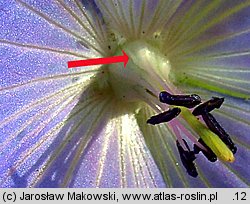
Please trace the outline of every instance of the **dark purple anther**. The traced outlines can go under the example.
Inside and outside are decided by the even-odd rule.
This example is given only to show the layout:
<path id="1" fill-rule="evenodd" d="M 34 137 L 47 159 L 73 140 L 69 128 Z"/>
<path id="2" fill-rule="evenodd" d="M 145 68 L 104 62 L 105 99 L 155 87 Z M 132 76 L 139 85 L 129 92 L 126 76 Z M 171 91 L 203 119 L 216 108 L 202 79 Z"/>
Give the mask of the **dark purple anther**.
<path id="1" fill-rule="evenodd" d="M 213 162 L 217 161 L 217 157 L 212 151 L 204 142 L 201 138 L 197 141 L 201 144 L 207 149 L 207 151 L 202 149 L 198 146 L 195 143 L 194 146 L 194 153 L 197 154 L 201 151 L 206 158 L 211 162 Z"/>
<path id="2" fill-rule="evenodd" d="M 215 109 L 216 107 L 217 109 L 221 107 L 222 103 L 224 102 L 224 98 L 213 97 L 213 98 L 203 103 L 197 107 L 196 107 L 192 113 L 192 114 L 196 116 L 208 113 Z"/>
<path id="3" fill-rule="evenodd" d="M 183 141 L 187 149 L 188 150 L 184 150 L 182 146 L 180 144 L 178 140 L 177 139 L 176 143 L 179 153 L 183 166 L 185 167 L 188 174 L 193 177 L 197 177 L 198 175 L 194 162 L 193 162 L 196 158 L 194 152 L 189 149 L 187 142 L 183 139 Z"/>
<path id="4" fill-rule="evenodd" d="M 190 95 L 172 95 L 169 93 L 165 91 L 164 91 L 159 94 L 159 98 L 160 102 L 165 103 L 169 105 L 183 106 L 188 108 L 192 108 L 201 103 L 201 99 L 198 95 L 194 94 Z"/>
<path id="5" fill-rule="evenodd" d="M 174 118 L 178 116 L 180 114 L 181 110 L 180 108 L 174 108 L 159 114 L 151 117 L 151 118 L 147 120 L 147 124 L 148 123 L 153 125 L 165 122 L 169 122 L 170 121 Z"/>
<path id="6" fill-rule="evenodd" d="M 225 143 L 232 152 L 234 154 L 236 153 L 237 149 L 237 148 L 233 142 L 230 137 L 226 132 L 220 125 L 213 116 L 212 114 L 208 113 L 207 114 L 203 114 L 202 117 L 208 128 L 217 135 L 218 135 L 221 140 Z"/>

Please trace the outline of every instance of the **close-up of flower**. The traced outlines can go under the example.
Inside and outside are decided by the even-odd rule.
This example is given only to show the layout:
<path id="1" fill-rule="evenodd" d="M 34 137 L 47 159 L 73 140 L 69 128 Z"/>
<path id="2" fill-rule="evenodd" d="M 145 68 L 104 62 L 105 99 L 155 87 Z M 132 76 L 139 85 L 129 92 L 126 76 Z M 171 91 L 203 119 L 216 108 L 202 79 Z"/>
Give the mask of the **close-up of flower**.
<path id="1" fill-rule="evenodd" d="M 212 187 L 219 188 L 250 187 L 250 0 L 73 0 L 0 0 L 0 188 L 28 187 L 129 188 L 149 188 L 182 187 L 197 188 Z M 129 57 L 125 62 L 68 68 L 69 61 L 122 56 Z"/>

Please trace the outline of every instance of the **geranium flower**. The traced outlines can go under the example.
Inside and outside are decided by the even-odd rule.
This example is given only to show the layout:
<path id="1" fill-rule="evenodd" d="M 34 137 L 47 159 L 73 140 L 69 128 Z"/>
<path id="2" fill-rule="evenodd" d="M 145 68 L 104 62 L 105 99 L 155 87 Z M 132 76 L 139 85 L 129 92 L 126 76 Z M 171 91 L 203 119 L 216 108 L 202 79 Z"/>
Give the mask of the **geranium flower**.
<path id="1" fill-rule="evenodd" d="M 250 153 L 249 149 L 250 113 L 249 97 L 250 61 L 250 4 L 249 0 L 235 1 L 231 0 L 223 1 L 139 0 L 131 1 L 30 0 L 0 1 L 0 44 L 1 48 L 0 67 L 0 142 L 1 187 L 248 187 L 250 182 Z M 212 128 L 205 124 L 206 118 L 192 114 L 193 108 L 180 106 L 172 119 L 168 122 L 152 125 L 148 119 L 165 111 L 177 108 L 176 104 L 165 104 L 160 101 L 159 94 L 164 91 L 173 95 L 197 95 L 203 103 L 213 97 L 224 98 L 224 103 L 210 113 L 228 134 L 237 148 L 236 153 L 231 150 Z M 129 57 L 129 61 L 125 69 L 122 63 L 102 66 L 93 66 L 71 69 L 67 69 L 67 61 L 121 55 L 123 49 Z M 219 159 L 211 163 L 203 153 L 194 151 L 194 146 L 202 149 L 205 154 L 210 150 Z M 192 165 L 191 169 L 198 173 L 191 175 L 184 161 Z M 192 154 L 191 160 L 185 157 L 187 152 Z M 201 138 L 203 143 L 197 141 Z"/>

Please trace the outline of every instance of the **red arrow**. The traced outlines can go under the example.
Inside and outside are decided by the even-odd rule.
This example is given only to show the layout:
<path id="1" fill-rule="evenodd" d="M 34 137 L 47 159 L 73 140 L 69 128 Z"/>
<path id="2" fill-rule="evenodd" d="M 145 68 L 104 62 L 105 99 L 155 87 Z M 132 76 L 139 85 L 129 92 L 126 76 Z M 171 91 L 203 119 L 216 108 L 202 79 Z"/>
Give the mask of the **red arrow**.
<path id="1" fill-rule="evenodd" d="M 122 50 L 123 55 L 121 56 L 115 56 L 104 58 L 99 58 L 83 60 L 69 61 L 68 64 L 68 68 L 72 68 L 84 66 L 98 65 L 103 64 L 107 64 L 118 63 L 123 62 L 124 63 L 124 67 L 126 67 L 127 61 L 128 63 L 129 58 L 125 52 L 125 51 Z"/>

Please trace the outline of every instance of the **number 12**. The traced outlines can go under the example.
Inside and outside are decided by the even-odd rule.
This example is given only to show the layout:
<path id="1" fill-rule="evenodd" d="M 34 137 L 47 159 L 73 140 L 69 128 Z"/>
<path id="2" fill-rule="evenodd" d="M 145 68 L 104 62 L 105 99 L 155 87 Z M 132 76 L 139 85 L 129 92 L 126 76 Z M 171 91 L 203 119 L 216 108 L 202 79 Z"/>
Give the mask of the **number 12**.
<path id="1" fill-rule="evenodd" d="M 246 192 L 239 192 L 241 193 L 238 192 L 234 194 L 236 195 L 236 200 L 246 200 Z"/>

